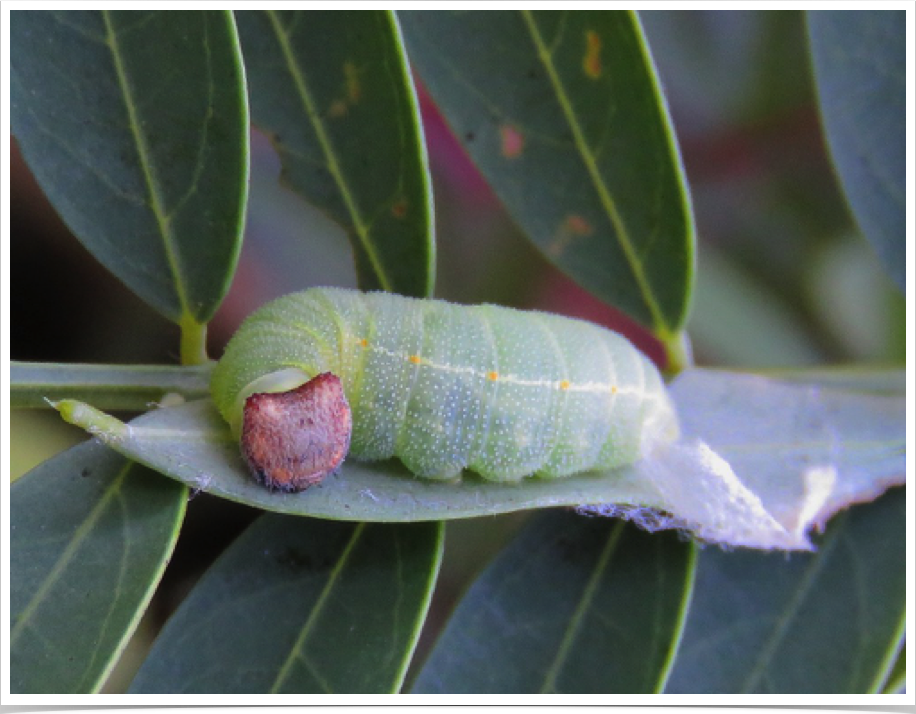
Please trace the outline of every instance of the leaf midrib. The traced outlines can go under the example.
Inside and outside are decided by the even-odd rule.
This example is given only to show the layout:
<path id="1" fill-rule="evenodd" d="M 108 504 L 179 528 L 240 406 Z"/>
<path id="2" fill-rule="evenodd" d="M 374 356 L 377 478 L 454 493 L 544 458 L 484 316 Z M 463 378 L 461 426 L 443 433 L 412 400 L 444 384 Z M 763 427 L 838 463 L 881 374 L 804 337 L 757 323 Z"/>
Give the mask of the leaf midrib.
<path id="1" fill-rule="evenodd" d="M 567 660 L 584 619 L 594 600 L 599 585 L 617 548 L 623 533 L 624 523 L 619 521 L 613 527 L 605 545 L 601 552 L 566 630 L 555 657 L 545 676 L 541 689 L 541 693 L 556 693 L 556 680 Z"/>
<path id="2" fill-rule="evenodd" d="M 141 127 L 131 86 L 123 61 L 122 52 L 110 17 L 111 11 L 102 10 L 101 15 L 106 29 L 106 42 L 110 49 L 115 70 L 128 117 L 128 125 L 136 145 L 140 169 L 149 194 L 150 206 L 162 237 L 165 256 L 172 275 L 181 311 L 180 319 L 196 323 L 189 305 L 179 259 L 177 246 L 170 219 L 164 208 L 164 201 L 159 189 L 159 182 L 155 175 L 151 159 L 151 151 Z"/>
<path id="3" fill-rule="evenodd" d="M 304 647 L 318 619 L 339 580 L 352 552 L 359 541 L 366 524 L 361 523 L 355 527 L 353 533 L 328 577 L 327 581 L 310 613 L 286 659 L 279 671 L 275 680 L 268 691 L 272 693 L 277 693 L 280 687 L 287 678 L 296 659 L 303 656 Z M 318 679 L 317 673 L 311 673 Z"/>
<path id="4" fill-rule="evenodd" d="M 824 568 L 830 554 L 838 544 L 839 521 L 846 519 L 845 514 L 836 520 L 833 535 L 829 540 L 821 545 L 819 556 L 812 560 L 798 586 L 776 620 L 777 624 L 768 640 L 758 651 L 758 657 L 739 690 L 742 694 L 754 692 L 768 672 L 769 665 L 789 633 L 794 631 L 793 624 L 813 587 L 817 577 Z"/>

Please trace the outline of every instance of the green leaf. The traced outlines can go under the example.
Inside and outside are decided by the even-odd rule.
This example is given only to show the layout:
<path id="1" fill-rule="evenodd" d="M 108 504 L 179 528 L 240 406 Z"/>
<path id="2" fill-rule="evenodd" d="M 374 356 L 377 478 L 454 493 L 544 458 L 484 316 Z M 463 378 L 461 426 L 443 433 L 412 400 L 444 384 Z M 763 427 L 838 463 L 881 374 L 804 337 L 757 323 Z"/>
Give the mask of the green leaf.
<path id="1" fill-rule="evenodd" d="M 471 473 L 464 473 L 459 485 L 414 477 L 398 461 L 372 462 L 347 461 L 339 472 L 303 493 L 293 494 L 267 491 L 249 475 L 242 460 L 238 444 L 209 399 L 178 406 L 159 409 L 131 421 L 129 426 L 84 404 L 64 401 L 58 405 L 65 419 L 106 440 L 111 447 L 200 491 L 269 511 L 331 519 L 379 522 L 405 522 L 469 517 L 551 506 L 603 502 L 615 494 L 634 503 L 646 495 L 635 474 L 621 470 L 616 481 L 591 474 L 556 480 L 532 479 L 523 484 L 488 482 Z"/>
<path id="2" fill-rule="evenodd" d="M 536 517 L 479 577 L 457 608 L 420 673 L 412 691 L 418 693 L 655 693 L 662 688 L 679 636 L 693 577 L 695 549 L 672 534 L 652 536 L 619 522 L 587 518 L 555 510 Z"/>
<path id="3" fill-rule="evenodd" d="M 195 366 L 173 366 L 66 364 L 23 362 L 12 362 L 10 370 L 10 400 L 12 408 L 48 408 L 48 400 L 55 401 L 68 398 L 90 401 L 101 408 L 115 410 L 146 411 L 152 404 L 161 402 L 166 395 L 177 395 L 185 399 L 198 399 L 209 395 L 209 382 L 212 363 Z"/>
<path id="4" fill-rule="evenodd" d="M 748 552 L 727 553 L 709 547 L 699 557 L 693 601 L 666 693 L 746 693 L 757 692 L 866 693 L 878 691 L 894 661 L 904 629 L 906 612 L 906 497 L 904 489 L 896 489 L 874 503 L 853 508 L 835 519 L 820 542 L 817 554 L 765 555 Z"/>
<path id="5" fill-rule="evenodd" d="M 212 317 L 227 289 L 238 258 L 247 192 L 248 146 L 247 106 L 236 34 L 231 14 L 221 11 L 96 11 L 74 12 L 26 11 L 11 15 L 11 119 L 18 144 L 48 198 L 84 245 L 109 269 L 152 306 L 184 327 L 186 335 L 202 339 L 201 326 Z"/>
<path id="6" fill-rule="evenodd" d="M 831 154 L 848 199 L 862 232 L 872 244 L 896 285 L 905 293 L 906 239 L 906 14 L 902 11 L 819 11 L 808 13 L 809 33 L 822 120 Z"/>
<path id="7" fill-rule="evenodd" d="M 901 693 L 905 690 L 906 684 L 906 649 L 905 642 L 902 641 L 901 647 L 887 678 L 883 685 L 882 690 L 883 693 Z"/>
<path id="8" fill-rule="evenodd" d="M 10 688 L 13 693 L 62 693 L 97 692 L 115 663 L 146 608 L 176 542 L 187 499 L 187 489 L 129 461 L 100 444 L 91 442 L 80 445 L 39 466 L 10 486 L 10 655 Z"/>
<path id="9" fill-rule="evenodd" d="M 267 515 L 255 522 L 212 566 L 165 627 L 131 686 L 131 692 L 358 693 L 398 692 L 427 611 L 442 554 L 442 525 L 433 523 L 401 525 L 354 525 Z"/>
<path id="10" fill-rule="evenodd" d="M 591 292 L 652 328 L 665 342 L 677 335 L 687 318 L 694 267 L 694 234 L 692 216 L 676 144 L 643 34 L 634 13 L 598 11 L 399 12 L 413 65 L 454 132 L 517 223 L 553 262 Z"/>
<path id="11" fill-rule="evenodd" d="M 594 511 L 631 517 L 652 526 L 690 529 L 706 540 L 762 548 L 808 548 L 807 531 L 852 502 L 874 498 L 891 484 L 903 482 L 905 470 L 905 396 L 841 390 L 750 375 L 690 369 L 675 380 L 671 390 L 682 424 L 682 440 L 626 468 L 556 479 L 528 478 L 521 483 L 489 482 L 467 471 L 457 484 L 413 477 L 399 462 L 346 462 L 340 471 L 300 494 L 268 492 L 246 472 L 237 443 L 209 400 L 155 410 L 126 424 L 79 402 L 65 401 L 55 405 L 67 421 L 83 427 L 124 454 L 200 490 L 266 510 L 333 519 L 387 522 L 453 519 L 554 506 L 588 506 Z M 666 518 L 645 513 L 650 508 L 672 515 Z M 621 504 L 637 508 L 607 508 L 605 504 Z"/>
<path id="12" fill-rule="evenodd" d="M 435 255 L 432 236 L 430 186 L 419 116 L 396 21 L 390 11 L 245 11 L 236 13 L 246 64 L 254 123 L 269 135 L 281 158 L 285 182 L 299 194 L 324 210 L 347 231 L 355 255 L 359 284 L 364 289 L 381 289 L 419 297 L 431 295 L 434 283 Z"/>

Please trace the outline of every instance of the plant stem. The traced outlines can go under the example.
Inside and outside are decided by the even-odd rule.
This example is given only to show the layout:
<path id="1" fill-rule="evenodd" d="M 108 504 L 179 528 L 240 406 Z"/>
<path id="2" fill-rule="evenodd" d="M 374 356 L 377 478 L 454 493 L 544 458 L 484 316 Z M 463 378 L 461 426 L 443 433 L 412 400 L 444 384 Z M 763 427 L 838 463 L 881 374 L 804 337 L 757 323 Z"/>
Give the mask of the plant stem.
<path id="1" fill-rule="evenodd" d="M 146 411 L 154 403 L 161 402 L 165 395 L 175 393 L 187 399 L 203 398 L 209 395 L 209 381 L 212 363 L 192 367 L 141 365 L 68 364 L 12 362 L 10 373 L 10 403 L 12 408 L 48 408 L 48 400 L 74 399 L 89 402 L 102 409 L 137 411 Z"/>
<path id="2" fill-rule="evenodd" d="M 663 340 L 667 359 L 667 364 L 665 370 L 666 374 L 673 376 L 678 374 L 687 368 L 693 366 L 692 349 L 687 333 L 682 331 Z"/>
<path id="3" fill-rule="evenodd" d="M 180 321 L 181 336 L 180 343 L 180 359 L 182 365 L 199 365 L 207 363 L 208 359 L 206 345 L 207 325 L 199 323 L 191 317 L 186 315 Z"/>

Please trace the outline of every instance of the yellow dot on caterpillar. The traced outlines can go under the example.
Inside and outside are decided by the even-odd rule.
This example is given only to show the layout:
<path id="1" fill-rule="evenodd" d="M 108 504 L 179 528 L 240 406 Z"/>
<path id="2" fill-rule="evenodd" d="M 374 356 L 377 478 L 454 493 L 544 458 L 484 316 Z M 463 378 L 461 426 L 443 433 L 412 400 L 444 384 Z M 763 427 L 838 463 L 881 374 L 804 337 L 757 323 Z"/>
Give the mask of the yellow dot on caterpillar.
<path id="1" fill-rule="evenodd" d="M 360 340 L 359 341 L 360 346 L 364 348 L 368 346 L 368 341 L 364 338 Z"/>
<path id="2" fill-rule="evenodd" d="M 616 394 L 618 390 L 617 386 L 613 385 L 610 387 L 610 391 L 612 394 Z"/>
<path id="3" fill-rule="evenodd" d="M 410 355 L 408 358 L 409 361 L 414 364 L 420 364 L 421 362 L 421 358 L 417 355 Z"/>
<path id="4" fill-rule="evenodd" d="M 560 390 L 565 390 L 569 389 L 571 383 L 567 380 L 562 380 L 559 385 Z"/>
<path id="5" fill-rule="evenodd" d="M 491 381 L 497 381 L 499 377 L 498 373 L 496 371 L 492 371 L 487 374 L 487 378 Z"/>

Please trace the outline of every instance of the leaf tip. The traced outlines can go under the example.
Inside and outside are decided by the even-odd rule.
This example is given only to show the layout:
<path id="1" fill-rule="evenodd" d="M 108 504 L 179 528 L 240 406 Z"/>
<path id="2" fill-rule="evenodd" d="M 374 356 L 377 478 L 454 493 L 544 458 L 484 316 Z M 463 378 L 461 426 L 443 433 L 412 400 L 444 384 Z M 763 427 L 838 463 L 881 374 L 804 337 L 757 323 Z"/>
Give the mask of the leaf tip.
<path id="1" fill-rule="evenodd" d="M 129 427 L 123 422 L 80 401 L 71 399 L 65 399 L 58 402 L 49 402 L 61 415 L 64 421 L 84 429 L 89 433 L 105 442 L 121 440 L 126 437 Z"/>

